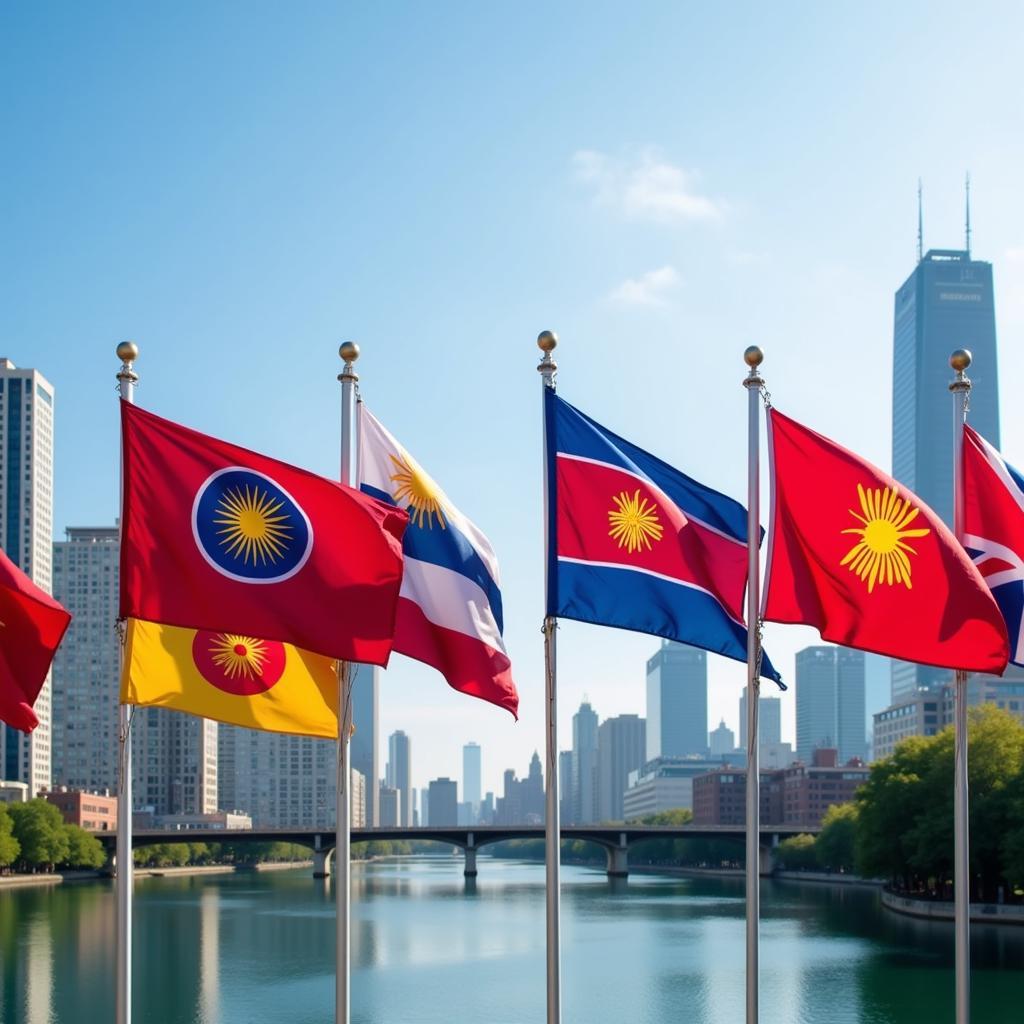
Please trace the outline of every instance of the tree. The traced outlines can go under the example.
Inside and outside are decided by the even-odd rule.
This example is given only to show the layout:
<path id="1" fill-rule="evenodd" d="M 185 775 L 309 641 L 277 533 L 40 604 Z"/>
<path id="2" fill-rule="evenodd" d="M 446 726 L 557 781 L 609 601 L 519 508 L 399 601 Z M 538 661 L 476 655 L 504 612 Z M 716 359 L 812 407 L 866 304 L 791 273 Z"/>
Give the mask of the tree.
<path id="1" fill-rule="evenodd" d="M 815 842 L 816 858 L 821 865 L 832 870 L 853 871 L 855 867 L 855 849 L 858 820 L 858 809 L 856 803 L 850 803 L 830 806 L 822 821 L 822 829 Z"/>
<path id="2" fill-rule="evenodd" d="M 813 870 L 819 866 L 815 848 L 815 838 L 808 834 L 800 834 L 781 841 L 776 849 L 777 855 L 787 870 Z"/>
<path id="3" fill-rule="evenodd" d="M 64 862 L 70 846 L 64 828 L 64 822 L 59 810 L 47 801 L 38 798 L 28 802 L 9 805 L 9 813 L 13 822 L 13 834 L 20 846 L 20 862 L 30 868 L 45 867 L 52 869 L 56 864 Z"/>
<path id="4" fill-rule="evenodd" d="M 13 834 L 13 822 L 7 811 L 7 805 L 0 803 L 0 867 L 6 867 L 15 862 L 18 858 L 20 851 L 20 844 Z"/>
<path id="5" fill-rule="evenodd" d="M 64 829 L 68 844 L 68 854 L 61 863 L 66 866 L 80 868 L 100 868 L 106 863 L 106 856 L 102 845 L 98 839 L 76 825 L 65 825 Z"/>

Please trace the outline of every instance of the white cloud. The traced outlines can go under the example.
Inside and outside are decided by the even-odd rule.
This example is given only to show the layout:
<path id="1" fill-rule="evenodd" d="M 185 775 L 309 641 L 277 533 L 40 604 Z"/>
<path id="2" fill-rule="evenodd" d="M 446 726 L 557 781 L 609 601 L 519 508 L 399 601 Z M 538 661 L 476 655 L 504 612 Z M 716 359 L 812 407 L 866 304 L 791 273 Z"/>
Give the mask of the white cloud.
<path id="1" fill-rule="evenodd" d="M 572 160 L 576 179 L 593 190 L 595 202 L 616 209 L 627 218 L 665 224 L 680 224 L 694 221 L 718 219 L 725 210 L 725 203 L 699 193 L 696 188 L 696 174 L 665 161 L 654 149 L 642 150 L 635 160 L 616 159 L 595 150 L 580 150 L 575 153 Z"/>
<path id="2" fill-rule="evenodd" d="M 637 278 L 627 279 L 614 288 L 609 295 L 610 300 L 621 305 L 655 307 L 668 305 L 667 294 L 674 290 L 680 280 L 677 272 L 670 264 L 646 273 Z"/>

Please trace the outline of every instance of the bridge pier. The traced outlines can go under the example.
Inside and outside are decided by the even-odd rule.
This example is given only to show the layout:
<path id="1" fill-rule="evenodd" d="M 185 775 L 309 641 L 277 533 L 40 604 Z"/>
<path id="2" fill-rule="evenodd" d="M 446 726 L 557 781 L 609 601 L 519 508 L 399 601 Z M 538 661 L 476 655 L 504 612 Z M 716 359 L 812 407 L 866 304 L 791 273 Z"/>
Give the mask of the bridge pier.
<path id="1" fill-rule="evenodd" d="M 328 878 L 331 876 L 334 847 L 323 849 L 317 849 L 313 851 L 313 878 Z"/>
<path id="2" fill-rule="evenodd" d="M 628 878 L 628 844 L 625 832 L 619 834 L 619 844 L 614 847 L 606 847 L 607 863 L 607 873 L 610 878 Z"/>
<path id="3" fill-rule="evenodd" d="M 464 848 L 465 861 L 464 864 L 464 876 L 467 878 L 475 878 L 477 875 L 477 856 L 478 848 L 475 844 L 474 839 L 474 834 L 470 832 L 467 838 L 467 844 Z"/>
<path id="4" fill-rule="evenodd" d="M 759 845 L 759 864 L 758 869 L 760 877 L 769 877 L 774 874 L 776 868 L 775 851 L 775 847 L 778 842 L 778 837 L 774 836 L 772 845 Z"/>

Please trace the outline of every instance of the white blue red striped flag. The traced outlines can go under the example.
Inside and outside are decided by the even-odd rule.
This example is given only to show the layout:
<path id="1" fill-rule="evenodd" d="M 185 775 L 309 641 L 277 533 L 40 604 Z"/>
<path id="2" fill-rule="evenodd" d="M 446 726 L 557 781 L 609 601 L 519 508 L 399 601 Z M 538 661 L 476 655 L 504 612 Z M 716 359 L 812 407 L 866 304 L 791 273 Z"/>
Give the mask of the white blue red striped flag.
<path id="1" fill-rule="evenodd" d="M 402 445 L 361 404 L 360 409 L 360 485 L 363 492 L 407 510 L 410 520 L 403 542 L 405 566 L 398 604 L 393 650 L 437 668 L 453 688 L 503 707 L 517 716 L 518 698 L 502 636 L 502 606 L 497 558 L 486 536 L 450 502 L 445 494 Z"/>

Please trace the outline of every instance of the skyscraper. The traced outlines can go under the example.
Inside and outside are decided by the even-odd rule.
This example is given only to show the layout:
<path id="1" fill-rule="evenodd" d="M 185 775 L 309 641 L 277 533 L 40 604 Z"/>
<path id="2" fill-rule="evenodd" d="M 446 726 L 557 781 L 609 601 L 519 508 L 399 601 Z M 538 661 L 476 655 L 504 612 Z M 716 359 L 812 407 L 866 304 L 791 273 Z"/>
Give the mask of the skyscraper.
<path id="1" fill-rule="evenodd" d="M 781 700 L 777 697 L 769 697 L 761 694 L 759 700 L 758 717 L 758 730 L 759 742 L 761 746 L 777 745 L 781 743 Z M 747 686 L 742 691 L 739 703 L 739 747 L 745 751 L 747 745 Z"/>
<path id="2" fill-rule="evenodd" d="M 399 813 L 397 824 L 402 826 L 411 827 L 413 823 L 413 795 L 411 781 L 411 740 L 401 729 L 389 736 L 388 745 L 388 762 L 386 768 L 386 780 L 387 786 L 399 791 Z"/>
<path id="3" fill-rule="evenodd" d="M 472 741 L 463 746 L 463 799 L 470 807 L 471 824 L 479 812 L 481 796 L 481 748 L 477 743 Z"/>
<path id="4" fill-rule="evenodd" d="M 598 728 L 598 798 L 597 821 L 623 821 L 623 796 L 628 784 L 629 773 L 640 769 L 644 763 L 646 746 L 645 720 L 634 714 L 626 714 L 604 720 Z"/>
<path id="5" fill-rule="evenodd" d="M 735 735 L 732 730 L 728 728 L 722 718 L 719 726 L 709 734 L 709 749 L 710 757 L 715 758 L 727 754 L 731 754 L 735 748 Z"/>
<path id="6" fill-rule="evenodd" d="M 86 790 L 107 790 L 116 794 L 118 781 L 118 758 L 119 642 L 113 626 L 118 616 L 119 534 L 116 526 L 93 528 L 68 528 L 66 541 L 53 542 L 53 594 L 72 615 L 72 621 L 52 665 L 52 740 L 53 784 Z"/>
<path id="7" fill-rule="evenodd" d="M 378 737 L 379 709 L 379 673 L 375 666 L 358 664 L 353 666 L 352 689 L 353 724 L 356 728 L 350 739 L 350 757 L 351 767 L 360 772 L 365 780 L 366 823 L 368 827 L 376 827 L 379 817 L 379 801 L 378 792 L 380 779 Z"/>
<path id="8" fill-rule="evenodd" d="M 573 798 L 572 821 L 576 824 L 586 824 L 596 822 L 598 813 L 597 794 L 598 717 L 586 698 L 573 718 Z"/>
<path id="9" fill-rule="evenodd" d="M 810 765 L 813 751 L 819 748 L 838 748 L 840 765 L 854 758 L 866 759 L 865 698 L 864 652 L 831 646 L 811 646 L 796 654 L 796 702 L 797 758 Z"/>
<path id="10" fill-rule="evenodd" d="M 446 777 L 430 780 L 428 791 L 428 798 L 427 825 L 432 826 L 457 826 L 457 782 Z"/>
<path id="11" fill-rule="evenodd" d="M 218 809 L 218 723 L 191 715 L 156 707 L 136 707 L 131 720 L 134 809 L 149 808 L 156 816 L 213 813 Z"/>
<path id="12" fill-rule="evenodd" d="M 661 648 L 647 661 L 647 705 L 646 732 L 647 760 L 663 757 L 706 756 L 708 735 L 706 651 L 663 640 Z"/>
<path id="13" fill-rule="evenodd" d="M 54 389 L 36 369 L 18 369 L 9 359 L 0 358 L 0 542 L 9 558 L 45 592 L 52 593 L 51 562 L 52 557 Z M 33 707 L 40 723 L 29 736 L 0 722 L 0 778 L 27 783 L 30 797 L 51 786 L 51 683 L 47 678 Z"/>
<path id="14" fill-rule="evenodd" d="M 970 423 L 995 446 L 999 447 L 998 383 L 992 264 L 970 258 L 969 231 L 965 250 L 930 250 L 919 257 L 919 263 L 895 294 L 893 373 L 892 469 L 894 477 L 916 493 L 952 527 L 953 483 L 953 405 L 947 386 L 951 378 L 949 355 L 958 348 L 970 348 L 973 358 L 971 373 L 976 385 L 971 394 Z M 892 661 L 892 702 L 914 696 L 917 688 L 939 686 L 951 678 L 950 671 Z"/>

